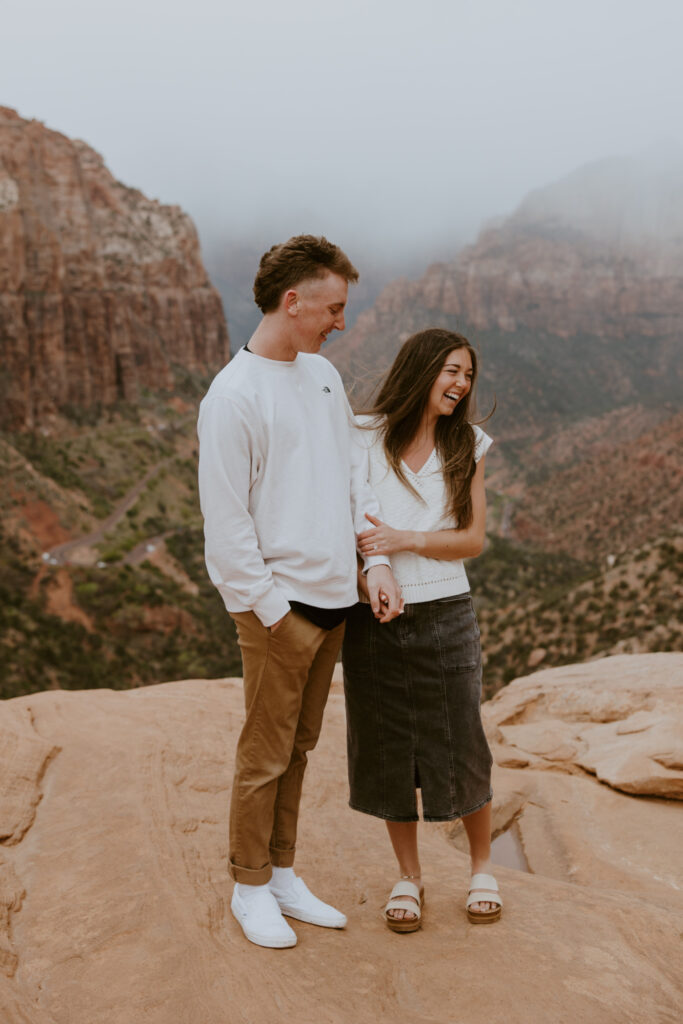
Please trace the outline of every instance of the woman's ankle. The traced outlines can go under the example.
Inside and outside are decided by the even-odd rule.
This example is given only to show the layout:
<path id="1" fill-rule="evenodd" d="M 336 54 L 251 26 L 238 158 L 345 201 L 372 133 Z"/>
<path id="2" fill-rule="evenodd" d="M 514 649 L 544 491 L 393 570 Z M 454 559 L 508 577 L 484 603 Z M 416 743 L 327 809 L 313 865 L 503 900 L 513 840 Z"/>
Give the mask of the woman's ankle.
<path id="1" fill-rule="evenodd" d="M 421 868 L 420 866 L 409 868 L 403 867 L 399 865 L 399 876 L 401 880 L 408 880 L 413 881 L 421 879 Z"/>

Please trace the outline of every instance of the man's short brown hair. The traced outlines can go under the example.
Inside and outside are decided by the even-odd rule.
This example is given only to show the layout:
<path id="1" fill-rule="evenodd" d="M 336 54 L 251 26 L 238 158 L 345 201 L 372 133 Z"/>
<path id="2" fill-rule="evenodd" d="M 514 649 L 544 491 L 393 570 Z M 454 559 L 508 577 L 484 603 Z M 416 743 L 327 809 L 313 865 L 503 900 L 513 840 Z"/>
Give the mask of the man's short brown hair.
<path id="1" fill-rule="evenodd" d="M 324 277 L 329 271 L 352 283 L 358 282 L 358 272 L 343 251 L 325 238 L 308 235 L 299 235 L 291 238 L 285 243 L 275 245 L 261 257 L 259 268 L 254 283 L 253 290 L 256 303 L 264 314 L 275 311 L 284 292 L 307 279 Z"/>

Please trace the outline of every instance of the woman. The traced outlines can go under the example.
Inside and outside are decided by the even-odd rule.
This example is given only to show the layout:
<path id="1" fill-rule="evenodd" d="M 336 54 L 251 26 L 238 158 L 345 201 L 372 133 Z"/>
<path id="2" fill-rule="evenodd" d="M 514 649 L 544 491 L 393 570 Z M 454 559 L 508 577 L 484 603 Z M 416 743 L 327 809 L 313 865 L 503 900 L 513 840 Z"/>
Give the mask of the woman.
<path id="1" fill-rule="evenodd" d="M 386 624 L 379 624 L 367 603 L 358 603 L 348 616 L 343 652 L 348 728 L 350 806 L 385 819 L 401 875 L 383 912 L 389 929 L 404 932 L 419 929 L 423 894 L 417 836 L 417 788 L 421 789 L 424 820 L 446 821 L 462 817 L 470 844 L 472 875 L 466 906 L 469 919 L 477 923 L 499 919 L 502 903 L 490 861 L 491 812 L 490 753 L 480 719 L 481 655 L 478 628 L 462 559 L 481 553 L 485 534 L 484 461 L 491 439 L 469 421 L 477 372 L 477 355 L 465 337 L 442 329 L 428 329 L 409 338 L 402 347 L 368 415 L 359 418 L 369 451 L 369 479 L 381 503 L 384 520 L 371 518 L 372 527 L 358 535 L 361 553 L 389 555 L 406 603 L 403 615 Z"/>

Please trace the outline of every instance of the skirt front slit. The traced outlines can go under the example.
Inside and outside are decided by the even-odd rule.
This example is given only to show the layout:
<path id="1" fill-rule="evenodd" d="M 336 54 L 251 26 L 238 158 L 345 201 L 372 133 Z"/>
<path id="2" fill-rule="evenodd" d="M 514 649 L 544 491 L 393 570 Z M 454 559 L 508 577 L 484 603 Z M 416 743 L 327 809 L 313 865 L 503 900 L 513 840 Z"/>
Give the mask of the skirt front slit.
<path id="1" fill-rule="evenodd" d="M 491 755 L 482 726 L 480 712 L 482 670 L 479 631 L 469 593 L 406 606 L 404 614 L 386 624 L 377 623 L 368 604 L 357 604 L 348 616 L 343 649 L 344 684 L 347 710 L 347 741 L 351 807 L 390 821 L 418 821 L 416 789 L 420 788 L 424 820 L 451 820 L 474 812 L 491 800 Z"/>

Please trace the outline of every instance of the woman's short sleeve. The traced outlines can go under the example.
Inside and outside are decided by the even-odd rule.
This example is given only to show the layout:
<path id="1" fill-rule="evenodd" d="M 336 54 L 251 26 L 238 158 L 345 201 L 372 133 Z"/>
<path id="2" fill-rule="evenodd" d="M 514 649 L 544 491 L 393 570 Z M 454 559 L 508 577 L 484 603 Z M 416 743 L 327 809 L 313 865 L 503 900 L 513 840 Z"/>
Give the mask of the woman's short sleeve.
<path id="1" fill-rule="evenodd" d="M 478 462 L 487 452 L 494 440 L 477 425 L 473 425 L 473 428 L 475 436 L 475 443 L 474 456 L 475 462 Z"/>

